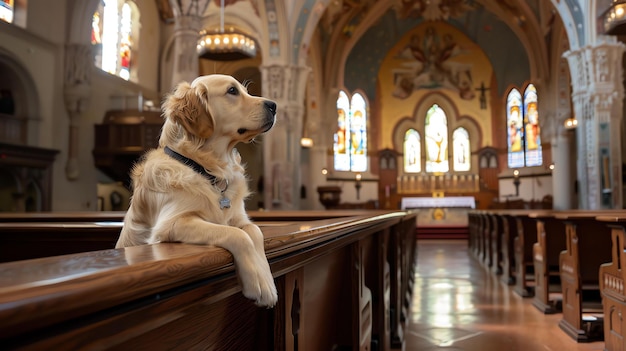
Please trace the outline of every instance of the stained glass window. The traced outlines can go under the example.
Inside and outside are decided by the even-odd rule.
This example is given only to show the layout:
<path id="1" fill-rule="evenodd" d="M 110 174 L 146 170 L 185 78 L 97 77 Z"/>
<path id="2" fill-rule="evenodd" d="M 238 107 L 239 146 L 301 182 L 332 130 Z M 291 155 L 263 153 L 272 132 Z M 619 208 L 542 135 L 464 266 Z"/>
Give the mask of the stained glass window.
<path id="1" fill-rule="evenodd" d="M 453 139 L 453 171 L 469 171 L 471 162 L 470 161 L 470 147 L 469 134 L 466 129 L 460 127 L 455 130 L 452 137 Z"/>
<path id="2" fill-rule="evenodd" d="M 13 21 L 14 9 L 14 0 L 0 0 L 0 20 L 10 23 L 14 22 Z"/>
<path id="3" fill-rule="evenodd" d="M 507 98 L 507 131 L 508 153 L 508 164 L 509 168 L 524 167 L 523 135 L 524 131 L 523 126 L 523 122 L 521 100 L 521 95 L 519 91 L 514 88 L 510 92 Z"/>
<path id="4" fill-rule="evenodd" d="M 524 117 L 525 133 L 525 160 L 526 166 L 537 166 L 542 165 L 542 154 L 540 134 L 539 123 L 539 118 L 537 104 L 537 92 L 535 87 L 533 84 L 529 84 L 524 93 L 524 109 L 525 113 Z"/>
<path id="5" fill-rule="evenodd" d="M 133 43 L 138 41 L 135 37 L 133 28 L 139 25 L 132 20 L 138 17 L 136 7 L 131 5 L 129 1 L 115 0 L 102 0 L 92 18 L 92 45 L 94 45 L 95 57 L 95 65 L 105 71 L 118 76 L 126 80 L 131 78 Z"/>
<path id="6" fill-rule="evenodd" d="M 448 152 L 448 133 L 447 118 L 445 113 L 436 103 L 426 112 L 425 127 L 425 144 L 426 158 L 425 171 L 431 173 L 444 173 L 449 171 Z"/>
<path id="7" fill-rule="evenodd" d="M 349 147 L 349 136 L 348 132 L 349 128 L 349 117 L 350 105 L 348 97 L 346 93 L 342 91 L 340 91 L 337 101 L 338 125 L 338 129 L 334 137 L 334 168 L 338 171 L 350 171 L 350 158 L 348 153 Z"/>
<path id="8" fill-rule="evenodd" d="M 405 133 L 404 144 L 404 169 L 406 173 L 417 173 L 421 171 L 421 148 L 420 146 L 421 140 L 419 132 L 414 129 L 410 129 Z"/>
<path id="9" fill-rule="evenodd" d="M 367 170 L 367 105 L 365 100 L 361 94 L 355 93 L 350 100 L 346 93 L 341 91 L 337 100 L 337 109 L 338 117 L 337 121 L 338 129 L 334 136 L 334 169 L 338 171 L 346 171 L 361 172 Z"/>
<path id="10" fill-rule="evenodd" d="M 508 168 L 514 168 L 529 166 L 538 166 L 542 164 L 542 152 L 540 135 L 537 91 L 533 84 L 529 84 L 525 90 L 522 105 L 522 95 L 516 88 L 512 89 L 507 98 L 507 130 L 508 152 Z"/>

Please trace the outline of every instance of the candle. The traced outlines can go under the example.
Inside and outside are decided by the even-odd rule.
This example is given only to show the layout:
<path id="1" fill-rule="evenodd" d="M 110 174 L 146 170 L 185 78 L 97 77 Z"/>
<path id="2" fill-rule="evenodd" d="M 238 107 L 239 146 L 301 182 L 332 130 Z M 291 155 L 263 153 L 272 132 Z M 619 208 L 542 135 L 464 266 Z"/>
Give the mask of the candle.
<path id="1" fill-rule="evenodd" d="M 387 185 L 385 187 L 385 196 L 388 198 L 390 195 L 390 187 L 391 186 Z"/>

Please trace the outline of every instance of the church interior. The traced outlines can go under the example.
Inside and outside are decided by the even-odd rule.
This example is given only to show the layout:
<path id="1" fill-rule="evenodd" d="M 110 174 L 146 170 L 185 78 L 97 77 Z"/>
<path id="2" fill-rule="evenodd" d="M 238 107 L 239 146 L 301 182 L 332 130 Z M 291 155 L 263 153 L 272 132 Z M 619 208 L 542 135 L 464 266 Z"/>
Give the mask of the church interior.
<path id="1" fill-rule="evenodd" d="M 125 349 L 155 345 L 169 349 L 348 350 L 426 350 L 444 348 L 463 350 L 626 350 L 626 326 L 620 314 L 626 309 L 621 260 L 626 249 L 624 89 L 626 1 L 618 0 L 65 0 L 1 0 L 0 5 L 0 238 L 0 321 L 31 310 L 49 317 L 46 323 L 24 315 L 1 326 L 0 340 L 11 348 Z M 232 75 L 253 94 L 277 102 L 274 128 L 247 143 L 237 143 L 250 191 L 244 206 L 264 233 L 266 253 L 279 291 L 279 304 L 274 309 L 258 310 L 241 295 L 232 259 L 226 252 L 162 243 L 125 251 L 107 246 L 119 232 L 134 191 L 130 173 L 146 152 L 158 147 L 163 120 L 162 104 L 180 83 L 213 74 Z M 216 325 L 204 316 L 218 316 L 233 326 L 204 333 L 198 325 Z M 137 323 L 125 332 L 115 329 L 115 320 L 124 318 Z M 91 297 L 93 304 L 73 302 L 59 307 L 66 300 Z M 584 257 L 590 247 L 607 255 Z M 253 317 L 246 322 L 234 318 L 242 313 Z M 583 231 L 597 234 L 587 244 Z"/>

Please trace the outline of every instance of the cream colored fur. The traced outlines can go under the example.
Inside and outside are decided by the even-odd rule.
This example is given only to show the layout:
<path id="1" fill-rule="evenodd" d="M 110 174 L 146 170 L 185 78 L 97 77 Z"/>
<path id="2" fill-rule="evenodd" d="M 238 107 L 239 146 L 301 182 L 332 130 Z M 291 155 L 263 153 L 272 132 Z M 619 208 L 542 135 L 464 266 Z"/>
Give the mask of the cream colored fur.
<path id="1" fill-rule="evenodd" d="M 240 155 L 234 147 L 238 142 L 250 142 L 256 136 L 269 130 L 274 125 L 276 104 L 270 100 L 249 95 L 246 88 L 229 75 L 210 75 L 197 78 L 190 84 L 181 82 L 163 104 L 163 109 L 165 120 L 158 148 L 148 152 L 132 171 L 133 194 L 120 237 L 117 243 L 116 248 L 164 242 L 179 242 L 222 247 L 232 253 L 244 295 L 260 306 L 274 306 L 277 300 L 277 292 L 264 249 L 264 237 L 258 226 L 252 223 L 245 212 L 244 200 L 249 194 Z M 203 176 L 184 164 L 164 153 L 165 146 L 200 164 L 211 174 L 220 180 L 216 186 Z M 231 200 L 231 208 L 220 209 L 220 189 L 226 184 L 223 180 L 228 180 L 228 187 L 224 195 Z"/>

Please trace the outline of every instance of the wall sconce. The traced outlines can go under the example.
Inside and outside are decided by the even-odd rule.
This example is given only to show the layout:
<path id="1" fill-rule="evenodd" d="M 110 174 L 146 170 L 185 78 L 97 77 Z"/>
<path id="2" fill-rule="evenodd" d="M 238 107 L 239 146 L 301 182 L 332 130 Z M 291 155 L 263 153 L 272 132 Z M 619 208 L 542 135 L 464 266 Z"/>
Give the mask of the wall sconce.
<path id="1" fill-rule="evenodd" d="M 361 182 L 362 176 L 360 173 L 357 173 L 355 177 L 355 182 L 356 196 L 358 201 L 360 198 L 360 190 L 362 186 Z"/>
<path id="2" fill-rule="evenodd" d="M 548 167 L 550 171 L 553 171 L 555 169 L 555 165 L 554 163 L 550 163 Z"/>
<path id="3" fill-rule="evenodd" d="M 518 196 L 519 196 L 519 186 L 521 182 L 519 176 L 519 170 L 515 169 L 513 173 L 514 177 L 513 183 L 515 187 L 516 191 L 515 195 Z"/>
<path id="4" fill-rule="evenodd" d="M 313 140 L 310 138 L 303 137 L 302 139 L 301 137 L 301 146 L 305 148 L 309 148 L 313 146 Z"/>
<path id="5" fill-rule="evenodd" d="M 325 168 L 324 167 L 321 171 L 322 175 L 326 175 L 328 174 L 328 170 Z"/>
<path id="6" fill-rule="evenodd" d="M 567 129 L 573 129 L 577 127 L 577 120 L 574 118 L 569 118 L 564 121 L 564 127 Z"/>

